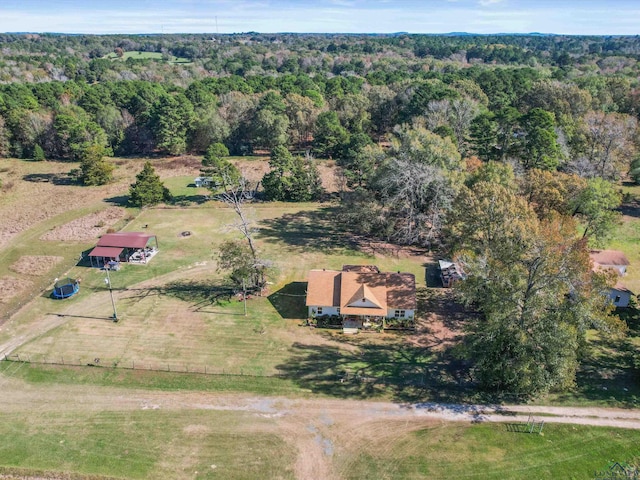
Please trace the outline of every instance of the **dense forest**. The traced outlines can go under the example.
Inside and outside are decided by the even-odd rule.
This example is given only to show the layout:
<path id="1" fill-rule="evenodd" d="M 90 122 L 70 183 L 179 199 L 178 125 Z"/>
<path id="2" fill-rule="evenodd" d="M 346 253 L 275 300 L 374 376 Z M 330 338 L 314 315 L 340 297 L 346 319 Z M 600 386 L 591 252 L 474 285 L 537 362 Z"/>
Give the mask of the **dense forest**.
<path id="1" fill-rule="evenodd" d="M 607 308 L 600 295 L 613 280 L 590 270 L 587 248 L 604 244 L 617 220 L 621 196 L 618 185 L 626 177 L 640 181 L 638 118 L 640 111 L 640 37 L 515 36 L 345 35 L 270 35 L 249 33 L 234 35 L 75 36 L 53 35 L 0 35 L 0 156 L 39 160 L 82 161 L 85 184 L 108 182 L 110 167 L 104 156 L 206 154 L 203 166 L 209 175 L 221 177 L 226 188 L 238 179 L 225 156 L 271 153 L 271 170 L 262 182 L 266 199 L 296 201 L 317 199 L 322 194 L 313 158 L 333 158 L 342 173 L 341 220 L 352 232 L 405 244 L 415 244 L 448 252 L 463 262 L 470 278 L 460 288 L 462 300 L 485 316 L 470 328 L 467 354 L 476 360 L 476 378 L 486 389 L 532 393 L 571 386 L 587 328 L 615 331 L 625 327 Z"/>

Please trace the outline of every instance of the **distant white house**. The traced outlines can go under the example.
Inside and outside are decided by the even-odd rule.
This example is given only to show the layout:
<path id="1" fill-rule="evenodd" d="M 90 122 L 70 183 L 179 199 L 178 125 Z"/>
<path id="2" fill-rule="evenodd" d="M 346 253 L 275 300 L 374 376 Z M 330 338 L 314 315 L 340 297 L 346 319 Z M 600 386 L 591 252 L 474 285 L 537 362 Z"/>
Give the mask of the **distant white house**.
<path id="1" fill-rule="evenodd" d="M 623 252 L 615 250 L 592 250 L 590 253 L 590 258 L 592 262 L 594 271 L 599 270 L 607 270 L 611 269 L 616 272 L 618 276 L 622 276 L 626 275 L 626 270 L 630 263 Z M 618 283 L 608 291 L 608 297 L 612 304 L 617 307 L 624 308 L 629 306 L 632 293 L 622 283 Z"/>
<path id="2" fill-rule="evenodd" d="M 614 306 L 622 308 L 628 307 L 631 299 L 632 292 L 622 285 L 618 283 L 615 287 L 610 290 L 609 294 L 609 298 Z"/>
<path id="3" fill-rule="evenodd" d="M 594 268 L 608 269 L 610 268 L 616 270 L 620 276 L 626 275 L 626 268 L 631 264 L 623 252 L 616 250 L 592 250 L 590 253 L 590 258 L 593 263 Z"/>
<path id="4" fill-rule="evenodd" d="M 194 183 L 196 187 L 208 187 L 212 184 L 213 180 L 211 177 L 205 177 L 199 176 L 194 179 Z"/>

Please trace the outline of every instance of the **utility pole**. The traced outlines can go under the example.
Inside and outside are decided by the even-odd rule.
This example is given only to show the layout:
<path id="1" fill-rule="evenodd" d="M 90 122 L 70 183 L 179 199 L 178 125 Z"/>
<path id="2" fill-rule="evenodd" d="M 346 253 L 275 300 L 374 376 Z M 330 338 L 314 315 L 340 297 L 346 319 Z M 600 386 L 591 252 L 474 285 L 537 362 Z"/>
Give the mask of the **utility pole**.
<path id="1" fill-rule="evenodd" d="M 246 290 L 245 279 L 243 279 L 242 283 L 243 289 L 243 293 L 244 311 L 244 315 L 247 316 L 247 305 Z"/>
<path id="2" fill-rule="evenodd" d="M 115 301 L 113 296 L 112 287 L 110 279 L 109 268 L 105 268 L 106 275 L 105 282 L 108 286 L 113 309 L 113 316 L 112 318 L 114 322 L 118 322 L 118 320 Z"/>

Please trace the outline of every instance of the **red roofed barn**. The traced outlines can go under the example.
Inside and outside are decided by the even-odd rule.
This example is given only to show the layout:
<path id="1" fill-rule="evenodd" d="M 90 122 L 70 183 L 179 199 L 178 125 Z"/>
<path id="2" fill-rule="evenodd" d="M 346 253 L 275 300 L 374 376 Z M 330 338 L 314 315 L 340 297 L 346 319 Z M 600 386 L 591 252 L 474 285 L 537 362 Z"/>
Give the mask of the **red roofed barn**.
<path id="1" fill-rule="evenodd" d="M 137 232 L 119 232 L 103 235 L 99 240 L 96 247 L 89 254 L 89 256 L 92 266 L 102 267 L 110 262 L 118 262 L 141 263 L 146 264 L 158 251 L 158 244 L 156 235 Z"/>

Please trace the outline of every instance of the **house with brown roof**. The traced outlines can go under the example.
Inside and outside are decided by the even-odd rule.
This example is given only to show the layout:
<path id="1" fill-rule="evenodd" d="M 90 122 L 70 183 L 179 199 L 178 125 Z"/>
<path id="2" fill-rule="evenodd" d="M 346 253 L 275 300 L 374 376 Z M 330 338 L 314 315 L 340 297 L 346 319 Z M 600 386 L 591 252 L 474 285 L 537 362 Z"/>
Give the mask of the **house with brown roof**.
<path id="1" fill-rule="evenodd" d="M 96 247 L 88 254 L 91 264 L 91 266 L 102 267 L 112 262 L 124 262 L 146 264 L 158 251 L 158 244 L 156 235 L 137 232 L 119 232 L 103 235 L 99 240 Z"/>
<path id="2" fill-rule="evenodd" d="M 327 317 L 338 317 L 341 321 L 345 333 L 355 333 L 359 328 L 384 327 L 390 319 L 413 321 L 416 309 L 415 276 L 409 273 L 398 273 L 380 272 L 375 265 L 344 265 L 341 271 L 331 270 L 313 270 L 309 271 L 306 303 L 311 318 Z"/>
<path id="3" fill-rule="evenodd" d="M 623 252 L 616 250 L 591 250 L 589 256 L 595 268 L 604 268 L 602 269 L 610 268 L 616 270 L 620 276 L 625 275 L 627 266 L 631 265 Z"/>
<path id="4" fill-rule="evenodd" d="M 623 252 L 615 250 L 592 250 L 589 255 L 592 262 L 592 266 L 593 270 L 597 270 L 610 269 L 616 272 L 620 276 L 626 275 L 626 270 L 630 263 Z M 608 293 L 608 297 L 611 303 L 617 307 L 628 307 L 632 293 L 619 281 Z"/>

